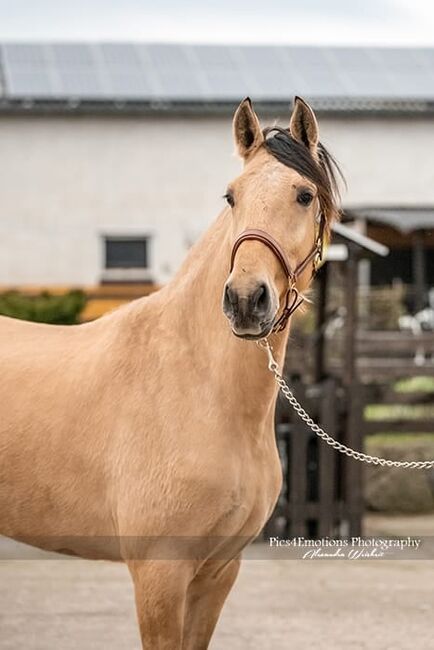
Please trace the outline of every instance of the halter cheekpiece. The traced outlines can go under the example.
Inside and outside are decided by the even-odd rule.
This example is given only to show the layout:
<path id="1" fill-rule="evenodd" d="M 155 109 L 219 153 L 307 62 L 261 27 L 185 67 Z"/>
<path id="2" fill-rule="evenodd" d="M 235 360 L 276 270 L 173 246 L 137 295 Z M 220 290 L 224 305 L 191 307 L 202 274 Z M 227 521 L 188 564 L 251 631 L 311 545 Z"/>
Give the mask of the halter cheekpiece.
<path id="1" fill-rule="evenodd" d="M 232 248 L 230 268 L 230 273 L 233 268 L 237 251 L 243 242 L 255 240 L 260 242 L 267 246 L 277 258 L 288 280 L 288 288 L 286 292 L 282 312 L 279 317 L 273 325 L 272 332 L 280 332 L 285 328 L 289 318 L 305 299 L 300 293 L 296 286 L 296 282 L 301 273 L 305 270 L 308 265 L 312 262 L 313 266 L 312 276 L 317 270 L 318 264 L 322 260 L 324 227 L 325 228 L 324 217 L 321 213 L 319 223 L 319 228 L 313 248 L 300 264 L 299 263 L 293 271 L 285 253 L 280 245 L 271 235 L 264 231 L 259 229 L 246 229 L 237 237 Z"/>

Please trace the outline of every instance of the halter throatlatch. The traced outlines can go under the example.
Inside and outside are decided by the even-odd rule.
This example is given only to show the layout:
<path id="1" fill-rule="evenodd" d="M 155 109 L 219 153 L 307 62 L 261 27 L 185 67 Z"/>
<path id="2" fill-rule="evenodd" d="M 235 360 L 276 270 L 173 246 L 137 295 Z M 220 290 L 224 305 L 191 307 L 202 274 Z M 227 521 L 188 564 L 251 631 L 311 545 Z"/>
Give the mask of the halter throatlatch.
<path id="1" fill-rule="evenodd" d="M 255 240 L 260 242 L 267 246 L 277 258 L 288 280 L 288 288 L 285 295 L 282 312 L 273 325 L 272 332 L 280 332 L 285 328 L 289 318 L 305 299 L 300 293 L 296 286 L 296 282 L 299 276 L 311 262 L 313 266 L 312 276 L 314 275 L 322 258 L 323 248 L 324 218 L 321 214 L 320 219 L 319 228 L 313 248 L 303 261 L 293 270 L 285 253 L 277 241 L 265 231 L 258 229 L 248 229 L 243 231 L 236 239 L 233 246 L 231 256 L 230 272 L 232 272 L 237 251 L 243 242 Z"/>

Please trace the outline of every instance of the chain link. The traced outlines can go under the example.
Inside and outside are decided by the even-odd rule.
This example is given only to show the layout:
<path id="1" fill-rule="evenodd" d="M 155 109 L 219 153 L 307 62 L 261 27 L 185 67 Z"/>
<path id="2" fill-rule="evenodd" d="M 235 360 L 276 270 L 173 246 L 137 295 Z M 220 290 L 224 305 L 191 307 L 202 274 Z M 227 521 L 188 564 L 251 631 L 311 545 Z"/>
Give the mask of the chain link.
<path id="1" fill-rule="evenodd" d="M 358 451 L 352 449 L 336 440 L 328 434 L 318 425 L 313 420 L 295 397 L 279 371 L 279 366 L 273 356 L 271 345 L 267 339 L 263 339 L 257 343 L 267 352 L 269 361 L 268 368 L 273 374 L 282 394 L 287 400 L 302 421 L 320 438 L 327 444 L 340 453 L 356 460 L 370 464 L 388 467 L 416 469 L 429 469 L 434 468 L 434 460 L 430 461 L 395 461 L 371 455 Z"/>

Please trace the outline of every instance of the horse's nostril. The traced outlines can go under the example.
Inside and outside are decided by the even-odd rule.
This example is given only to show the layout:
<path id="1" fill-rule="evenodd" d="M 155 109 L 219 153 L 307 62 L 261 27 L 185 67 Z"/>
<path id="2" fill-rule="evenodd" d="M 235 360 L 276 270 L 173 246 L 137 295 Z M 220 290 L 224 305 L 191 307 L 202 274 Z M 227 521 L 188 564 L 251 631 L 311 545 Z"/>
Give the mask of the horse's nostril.
<path id="1" fill-rule="evenodd" d="M 232 307 L 236 306 L 236 305 L 238 301 L 237 293 L 231 288 L 229 284 L 228 283 L 225 287 L 224 294 L 224 307 L 225 309 L 229 309 Z"/>
<path id="2" fill-rule="evenodd" d="M 256 290 L 252 297 L 252 300 L 254 308 L 260 311 L 265 312 L 268 310 L 270 302 L 270 296 L 268 288 L 266 284 L 261 284 Z"/>
<path id="3" fill-rule="evenodd" d="M 254 290 L 251 290 L 243 295 L 228 282 L 224 288 L 223 303 L 223 309 L 226 315 L 230 318 L 235 318 L 245 326 L 249 323 L 254 323 L 263 319 L 267 314 L 270 308 L 271 302 L 271 294 L 268 285 L 265 283 L 258 284 Z"/>
<path id="4" fill-rule="evenodd" d="M 260 308 L 264 306 L 264 304 L 267 300 L 267 290 L 265 285 L 261 285 L 258 290 L 257 305 Z"/>

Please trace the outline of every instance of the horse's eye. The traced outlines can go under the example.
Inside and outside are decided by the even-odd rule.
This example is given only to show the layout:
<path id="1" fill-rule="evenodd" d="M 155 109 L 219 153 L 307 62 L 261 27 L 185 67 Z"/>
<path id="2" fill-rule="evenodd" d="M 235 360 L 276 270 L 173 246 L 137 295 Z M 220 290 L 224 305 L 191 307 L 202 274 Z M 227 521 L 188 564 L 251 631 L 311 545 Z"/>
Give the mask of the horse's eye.
<path id="1" fill-rule="evenodd" d="M 225 193 L 223 197 L 227 202 L 231 208 L 233 208 L 235 203 L 233 194 L 231 194 L 233 193 L 229 191 Z"/>
<path id="2" fill-rule="evenodd" d="M 303 191 L 298 194 L 297 198 L 297 202 L 301 205 L 306 207 L 309 206 L 313 199 L 313 195 L 309 192 L 307 191 Z"/>

